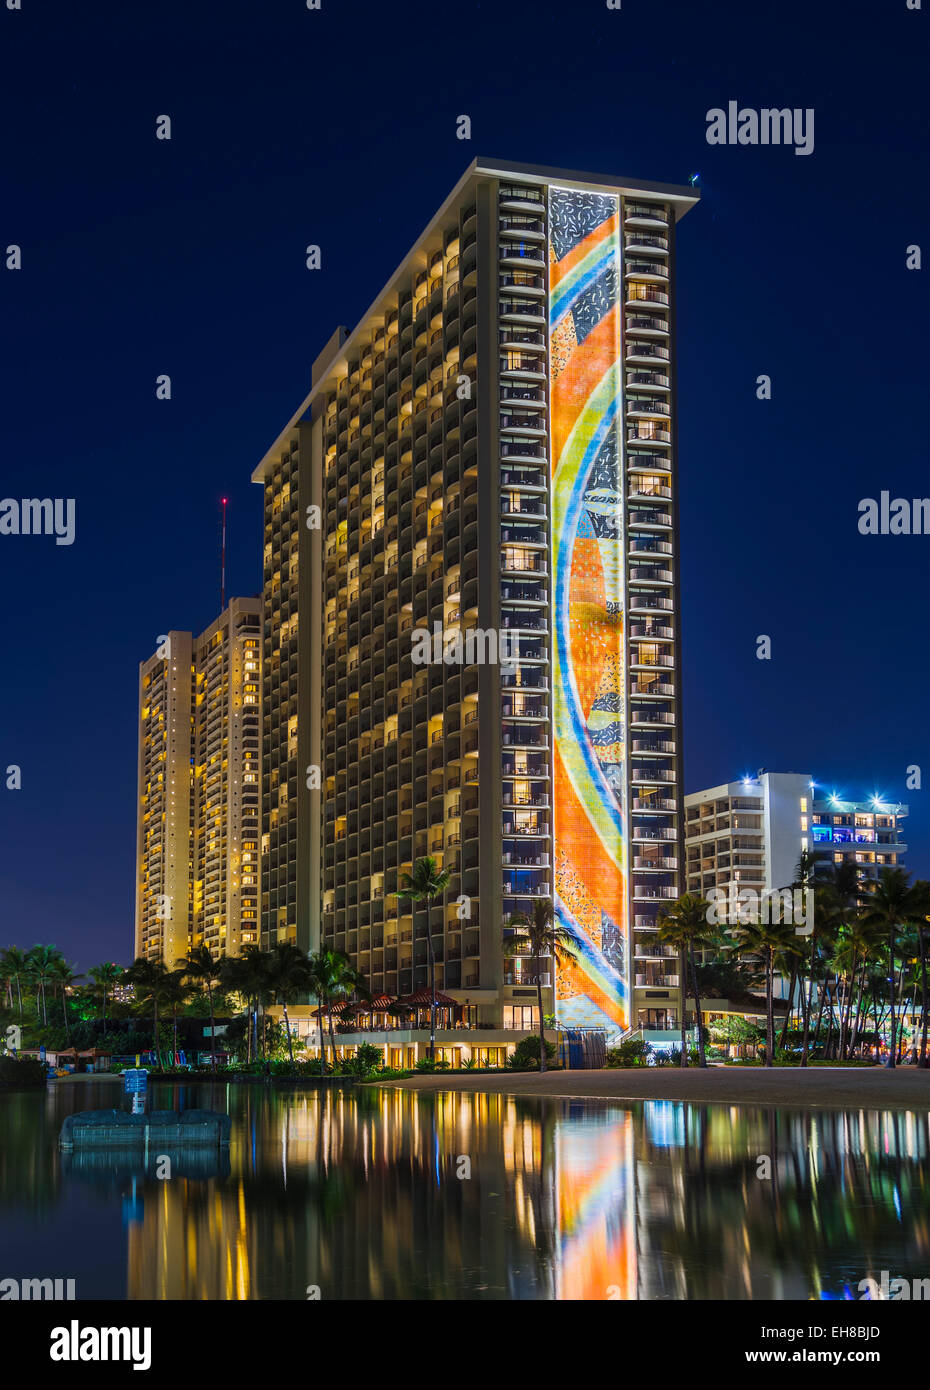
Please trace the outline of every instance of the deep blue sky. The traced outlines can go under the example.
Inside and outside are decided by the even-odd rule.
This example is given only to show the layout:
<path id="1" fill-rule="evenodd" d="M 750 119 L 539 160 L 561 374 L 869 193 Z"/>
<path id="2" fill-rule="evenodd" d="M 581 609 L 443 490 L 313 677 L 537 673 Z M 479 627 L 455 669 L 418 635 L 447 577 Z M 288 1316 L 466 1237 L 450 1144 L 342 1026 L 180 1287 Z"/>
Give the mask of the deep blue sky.
<path id="1" fill-rule="evenodd" d="M 903 0 L 747 5 L 744 0 L 625 0 L 619 13 L 594 0 L 462 4 L 324 2 L 318 14 L 298 0 L 163 0 L 156 6 L 24 0 L 21 13 L 0 8 L 0 243 L 23 245 L 24 270 L 0 273 L 0 496 L 75 496 L 78 539 L 69 549 L 44 538 L 0 538 L 5 644 L 0 696 L 0 765 L 22 764 L 23 790 L 0 790 L 0 944 L 53 940 L 82 965 L 132 956 L 137 665 L 169 627 L 202 629 L 218 610 L 217 499 L 230 495 L 230 592 L 260 588 L 260 493 L 249 474 L 307 389 L 311 362 L 338 323 L 354 324 L 475 154 L 680 183 L 699 170 L 704 200 L 680 225 L 678 342 L 687 790 L 757 769 L 809 771 L 843 793 L 903 796 L 906 766 L 930 767 L 925 712 L 930 662 L 922 618 L 930 537 L 859 537 L 859 498 L 930 493 L 926 474 L 927 271 L 905 270 L 907 244 L 930 246 L 926 170 L 928 10 L 911 13 Z M 815 108 L 815 151 L 707 146 L 705 112 L 733 98 L 743 105 Z M 910 791 L 909 866 L 928 876 L 926 792 Z M 174 123 L 171 143 L 155 141 L 155 118 L 167 112 Z M 322 245 L 323 271 L 303 268 L 307 243 Z M 756 401 L 758 374 L 773 376 L 774 400 Z M 155 377 L 170 373 L 174 399 L 156 401 Z M 454 138 L 459 113 L 473 118 L 471 143 Z M 773 637 L 773 661 L 755 659 L 755 638 Z"/>

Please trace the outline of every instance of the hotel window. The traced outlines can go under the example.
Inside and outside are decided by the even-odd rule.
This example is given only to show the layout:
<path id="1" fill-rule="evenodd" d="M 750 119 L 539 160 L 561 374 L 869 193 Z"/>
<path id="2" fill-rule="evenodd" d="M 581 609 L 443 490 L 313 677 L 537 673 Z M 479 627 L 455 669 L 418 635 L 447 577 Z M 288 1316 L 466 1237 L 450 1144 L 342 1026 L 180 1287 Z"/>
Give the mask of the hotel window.
<path id="1" fill-rule="evenodd" d="M 533 570 L 537 568 L 537 556 L 533 551 L 520 547 L 504 547 L 504 568 L 508 570 Z"/>
<path id="2" fill-rule="evenodd" d="M 667 481 L 662 475 L 653 475 L 643 474 L 638 477 L 636 485 L 637 492 L 647 495 L 658 495 L 662 488 L 667 488 Z"/>
<path id="3" fill-rule="evenodd" d="M 530 1005 L 504 1004 L 503 1009 L 503 1026 L 505 1030 L 531 1031 L 538 1028 L 538 1007 Z"/>

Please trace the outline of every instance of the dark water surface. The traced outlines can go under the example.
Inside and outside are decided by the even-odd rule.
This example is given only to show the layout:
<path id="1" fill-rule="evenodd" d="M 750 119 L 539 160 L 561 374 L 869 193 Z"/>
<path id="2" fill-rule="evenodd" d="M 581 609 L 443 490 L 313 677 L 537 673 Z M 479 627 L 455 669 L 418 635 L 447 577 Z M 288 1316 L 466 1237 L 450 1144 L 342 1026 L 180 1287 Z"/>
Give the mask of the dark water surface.
<path id="1" fill-rule="evenodd" d="M 614 1103 L 364 1088 L 322 1092 L 258 1086 L 160 1083 L 151 1089 L 154 1108 L 222 1108 L 233 1117 L 229 1157 L 170 1154 L 171 1178 L 156 1177 L 157 1157 L 60 1155 L 57 1135 L 69 1111 L 125 1104 L 117 1083 L 51 1083 L 45 1093 L 0 1094 L 0 1278 L 74 1278 L 78 1298 L 305 1299 L 310 1285 L 325 1299 L 794 1299 L 860 1297 L 857 1284 L 868 1275 L 917 1278 L 930 1276 L 930 1120 L 925 1112 L 802 1112 L 657 1101 Z"/>

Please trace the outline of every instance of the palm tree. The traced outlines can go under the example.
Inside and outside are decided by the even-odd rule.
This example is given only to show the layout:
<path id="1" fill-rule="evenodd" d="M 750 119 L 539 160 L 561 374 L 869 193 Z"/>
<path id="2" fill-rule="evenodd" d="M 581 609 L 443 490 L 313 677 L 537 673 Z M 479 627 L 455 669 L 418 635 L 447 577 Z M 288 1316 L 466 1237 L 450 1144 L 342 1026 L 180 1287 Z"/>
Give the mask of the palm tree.
<path id="1" fill-rule="evenodd" d="M 553 957 L 553 977 L 557 962 L 561 959 L 571 959 L 575 956 L 576 943 L 572 933 L 559 922 L 553 901 L 548 898 L 536 898 L 531 916 L 521 913 L 513 914 L 506 925 L 517 929 L 516 934 L 504 943 L 504 953 L 511 956 L 527 954 L 535 960 L 540 1048 L 540 1072 L 546 1072 L 546 1047 L 540 964 L 542 958 Z"/>
<path id="2" fill-rule="evenodd" d="M 88 976 L 100 992 L 102 999 L 103 1010 L 102 1019 L 104 1032 L 106 1032 L 108 995 L 118 979 L 125 973 L 123 967 L 112 962 L 105 962 L 90 968 Z"/>
<path id="3" fill-rule="evenodd" d="M 256 945 L 249 945 L 241 954 L 239 958 L 243 963 L 240 971 L 253 1007 L 252 1016 L 255 1026 L 255 1045 L 256 1057 L 265 1055 L 266 1033 L 265 1006 L 274 1001 L 268 978 L 268 968 L 269 954 Z M 262 1019 L 259 1027 L 259 1015 Z"/>
<path id="4" fill-rule="evenodd" d="M 67 990 L 81 977 L 63 957 L 53 964 L 50 977 L 52 983 L 60 989 L 61 993 L 62 1007 L 66 1038 L 66 1042 L 70 1043 L 70 1026 L 67 1008 Z"/>
<path id="5" fill-rule="evenodd" d="M 925 914 L 916 924 L 920 966 L 921 996 L 921 1043 L 919 1053 L 919 1066 L 923 1068 L 930 1067 L 930 1059 L 927 1054 L 928 1024 L 930 1017 L 928 1006 L 927 950 L 926 935 L 930 921 L 930 915 Z M 930 882 L 919 880 L 914 885 L 915 890 L 919 888 L 924 900 L 924 907 L 930 907 Z"/>
<path id="6" fill-rule="evenodd" d="M 266 963 L 265 980 L 274 997 L 274 1002 L 282 1004 L 289 1056 L 292 1069 L 294 1064 L 293 1048 L 287 1006 L 289 1001 L 309 991 L 311 974 L 309 958 L 293 944 L 279 941 L 268 954 Z"/>
<path id="7" fill-rule="evenodd" d="M 344 957 L 338 952 L 325 946 L 308 957 L 307 987 L 310 994 L 317 1000 L 321 1069 L 321 1075 L 325 1075 L 326 1070 L 323 1019 L 324 1006 L 330 1011 L 341 987 Z M 333 1063 L 335 1069 L 335 1053 Z"/>
<path id="8" fill-rule="evenodd" d="M 0 952 L 0 975 L 6 980 L 9 1005 L 12 1009 L 12 984 L 16 983 L 20 1020 L 23 1012 L 22 990 L 21 986 L 22 976 L 27 973 L 27 954 L 15 946 L 11 946 Z"/>
<path id="9" fill-rule="evenodd" d="M 187 969 L 183 967 L 181 969 L 166 971 L 160 990 L 161 1005 L 170 1010 L 172 1015 L 173 1051 L 176 1057 L 178 1050 L 178 1012 L 188 1001 L 191 995 L 191 988 L 187 980 Z"/>
<path id="10" fill-rule="evenodd" d="M 36 1004 L 37 1018 L 39 1014 L 39 1001 L 41 995 L 41 1010 L 44 1026 L 48 1026 L 46 991 L 47 984 L 51 981 L 62 957 L 61 953 L 56 946 L 36 944 L 28 953 L 26 960 L 26 971 L 36 984 Z"/>
<path id="11" fill-rule="evenodd" d="M 436 860 L 429 855 L 417 860 L 413 867 L 413 874 L 402 874 L 403 893 L 397 895 L 399 900 L 415 902 L 425 901 L 427 906 L 427 939 L 429 970 L 430 1006 L 430 1033 L 429 1056 L 432 1061 L 435 1057 L 435 1011 L 436 1007 L 435 962 L 430 915 L 432 899 L 444 895 L 451 877 L 450 871 L 439 870 Z"/>
<path id="12" fill-rule="evenodd" d="M 222 959 L 220 980 L 222 987 L 228 992 L 235 994 L 245 1001 L 245 1008 L 247 1016 L 246 1037 L 246 1063 L 250 1062 L 252 1058 L 253 1030 L 252 1021 L 252 1007 L 255 991 L 259 983 L 260 972 L 255 961 L 249 954 L 244 954 L 237 956 L 227 956 Z"/>
<path id="13" fill-rule="evenodd" d="M 807 889 L 814 892 L 814 910 L 807 969 L 806 1002 L 803 975 L 801 979 L 802 1025 L 803 1029 L 800 1065 L 804 1068 L 808 1066 L 810 1043 L 810 1023 L 813 1004 L 813 989 L 820 954 L 825 946 L 828 950 L 833 942 L 840 920 L 839 896 L 835 885 L 820 882 Z M 820 995 L 819 1016 L 822 1012 L 822 994 Z M 837 866 L 837 876 L 841 869 L 847 866 Z M 803 867 L 803 856 L 798 870 Z"/>
<path id="14" fill-rule="evenodd" d="M 909 886 L 910 874 L 899 868 L 887 868 L 882 871 L 880 880 L 873 888 L 862 916 L 863 923 L 883 929 L 887 934 L 889 955 L 891 1008 L 890 1013 L 890 1046 L 887 1067 L 894 1070 L 896 1043 L 896 1016 L 895 961 L 897 932 L 904 924 L 922 918 L 925 910 L 922 906 L 922 891 Z"/>
<path id="15" fill-rule="evenodd" d="M 335 989 L 335 997 L 347 1000 L 353 995 L 371 999 L 371 996 L 365 976 L 344 953 L 335 952 L 337 959 L 337 971 Z M 335 1058 L 335 1041 L 333 1033 L 333 1012 L 331 1007 L 328 1013 L 328 1020 L 332 1053 Z"/>
<path id="16" fill-rule="evenodd" d="M 207 945 L 202 944 L 189 952 L 188 956 L 177 961 L 178 967 L 183 969 L 188 980 L 195 986 L 202 986 L 207 993 L 209 1004 L 211 1032 L 211 1071 L 216 1072 L 214 989 L 223 974 L 225 957 L 215 958 Z"/>
<path id="17" fill-rule="evenodd" d="M 699 1066 L 706 1067 L 699 984 L 694 950 L 718 947 L 722 944 L 722 934 L 718 926 L 708 920 L 709 902 L 697 894 L 685 893 L 668 909 L 661 912 L 657 919 L 657 938 L 660 943 L 674 946 L 681 955 L 682 1019 L 682 1049 L 681 1066 L 687 1066 L 686 1026 L 684 1005 L 687 997 L 687 981 L 689 968 L 694 998 L 698 1040 Z"/>
<path id="18" fill-rule="evenodd" d="M 161 960 L 151 961 L 143 957 L 138 957 L 125 973 L 126 981 L 134 987 L 135 997 L 140 1008 L 145 1011 L 150 1005 L 153 1009 L 153 1052 L 157 1061 L 158 1053 L 158 1036 L 159 1004 L 164 996 L 165 982 L 169 974 L 167 968 Z"/>
<path id="19" fill-rule="evenodd" d="M 740 924 L 733 933 L 736 943 L 733 949 L 737 954 L 762 959 L 765 969 L 766 995 L 766 1047 L 765 1066 L 772 1067 L 774 1059 L 774 1012 L 773 1003 L 776 962 L 784 962 L 802 950 L 793 925 L 780 922 L 767 923 L 748 922 Z"/>

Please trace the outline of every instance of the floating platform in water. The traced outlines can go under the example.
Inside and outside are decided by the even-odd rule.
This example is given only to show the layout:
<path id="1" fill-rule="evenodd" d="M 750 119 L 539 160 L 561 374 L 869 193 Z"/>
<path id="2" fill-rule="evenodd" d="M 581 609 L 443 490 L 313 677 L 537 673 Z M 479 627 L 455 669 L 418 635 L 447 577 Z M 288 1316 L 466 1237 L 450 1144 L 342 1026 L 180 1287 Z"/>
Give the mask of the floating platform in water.
<path id="1" fill-rule="evenodd" d="M 122 1190 L 131 1179 L 163 1180 L 167 1177 L 199 1181 L 229 1177 L 231 1169 L 229 1145 L 153 1146 L 151 1141 L 147 1150 L 144 1145 L 84 1145 L 61 1149 L 61 1169 L 63 1174 L 99 1187 Z"/>
<path id="2" fill-rule="evenodd" d="M 103 1110 L 78 1112 L 66 1117 L 60 1135 L 60 1148 L 64 1150 L 91 1148 L 143 1148 L 175 1149 L 189 1147 L 218 1147 L 229 1144 L 231 1125 L 230 1116 L 223 1112 L 193 1109 L 185 1111 L 153 1111 L 143 1114 L 133 1115 L 120 1110 Z"/>

